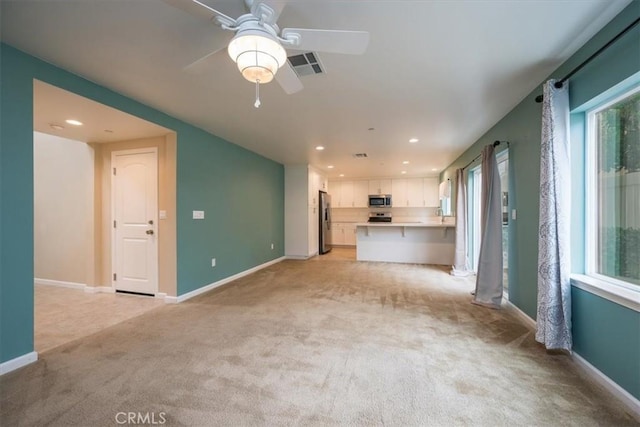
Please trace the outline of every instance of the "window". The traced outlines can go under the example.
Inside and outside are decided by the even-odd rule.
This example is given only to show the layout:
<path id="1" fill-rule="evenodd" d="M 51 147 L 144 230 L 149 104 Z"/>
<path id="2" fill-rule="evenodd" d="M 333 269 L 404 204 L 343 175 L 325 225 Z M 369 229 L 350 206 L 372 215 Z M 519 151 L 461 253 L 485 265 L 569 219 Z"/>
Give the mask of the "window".
<path id="1" fill-rule="evenodd" d="M 604 280 L 612 284 L 640 291 L 640 85 L 634 89 L 587 112 L 587 160 L 586 175 L 587 191 L 586 208 L 587 226 L 586 235 L 587 275 Z"/>

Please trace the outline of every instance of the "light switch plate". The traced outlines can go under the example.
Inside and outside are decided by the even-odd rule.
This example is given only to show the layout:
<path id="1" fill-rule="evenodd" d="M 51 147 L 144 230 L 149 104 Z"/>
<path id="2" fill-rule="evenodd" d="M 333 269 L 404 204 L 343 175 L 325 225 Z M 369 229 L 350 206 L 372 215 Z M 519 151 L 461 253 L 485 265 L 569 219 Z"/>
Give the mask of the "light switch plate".
<path id="1" fill-rule="evenodd" d="M 516 220 L 516 209 L 512 209 L 511 216 L 512 216 L 512 220 Z"/>
<path id="2" fill-rule="evenodd" d="M 194 210 L 193 213 L 193 219 L 204 219 L 205 217 L 205 212 L 203 211 Z"/>
<path id="3" fill-rule="evenodd" d="M 159 219 L 165 219 L 167 218 L 167 214 L 166 210 L 160 210 L 159 213 Z"/>

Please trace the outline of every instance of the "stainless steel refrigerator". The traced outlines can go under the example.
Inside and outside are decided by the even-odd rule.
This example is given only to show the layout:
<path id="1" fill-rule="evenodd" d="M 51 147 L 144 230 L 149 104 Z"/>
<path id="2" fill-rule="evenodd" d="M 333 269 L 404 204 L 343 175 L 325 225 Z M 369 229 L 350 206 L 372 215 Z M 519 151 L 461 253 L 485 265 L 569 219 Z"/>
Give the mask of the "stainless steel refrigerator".
<path id="1" fill-rule="evenodd" d="M 331 196 L 327 193 L 321 190 L 319 193 L 319 254 L 325 254 L 331 250 Z"/>

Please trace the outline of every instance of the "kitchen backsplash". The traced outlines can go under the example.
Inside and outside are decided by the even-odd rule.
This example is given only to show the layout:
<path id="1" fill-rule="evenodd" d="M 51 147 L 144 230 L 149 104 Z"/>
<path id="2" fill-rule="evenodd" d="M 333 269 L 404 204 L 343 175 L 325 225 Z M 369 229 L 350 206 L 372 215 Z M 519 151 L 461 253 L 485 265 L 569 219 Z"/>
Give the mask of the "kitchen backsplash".
<path id="1" fill-rule="evenodd" d="M 436 208 L 427 207 L 429 208 L 419 207 L 421 208 L 399 208 L 381 209 L 359 208 L 348 208 L 332 209 L 332 222 L 366 222 L 369 217 L 369 212 L 391 212 L 394 222 L 418 222 L 436 221 L 440 218 L 436 213 Z M 451 221 L 454 218 L 447 218 L 447 222 Z"/>

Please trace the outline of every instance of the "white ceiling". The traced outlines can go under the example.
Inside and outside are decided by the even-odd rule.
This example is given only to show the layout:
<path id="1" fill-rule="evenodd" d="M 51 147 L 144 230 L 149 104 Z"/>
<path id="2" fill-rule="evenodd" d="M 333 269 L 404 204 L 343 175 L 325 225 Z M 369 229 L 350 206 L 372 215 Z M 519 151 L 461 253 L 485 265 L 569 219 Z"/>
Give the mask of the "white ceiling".
<path id="1" fill-rule="evenodd" d="M 34 130 L 78 141 L 100 143 L 130 140 L 166 135 L 172 131 L 163 127 L 110 107 L 43 82 L 35 80 L 34 85 Z M 67 119 L 78 120 L 83 123 L 80 127 L 66 123 Z M 58 125 L 64 129 L 57 129 Z"/>
<path id="2" fill-rule="evenodd" d="M 214 25 L 157 0 L 31 1 L 1 0 L 2 40 L 31 54 L 197 126 L 283 164 L 311 163 L 334 177 L 397 176 L 405 169 L 408 175 L 429 175 L 441 171 L 518 103 L 544 79 L 632 0 L 512 0 L 338 1 L 330 0 L 288 1 L 278 21 L 280 27 L 363 30 L 371 33 L 370 45 L 363 56 L 319 54 L 327 74 L 302 78 L 303 91 L 287 96 L 275 81 L 261 87 L 262 108 L 253 108 L 255 86 L 244 80 L 224 51 L 202 73 L 187 73 L 182 68 L 208 53 L 220 38 L 230 35 Z M 235 18 L 244 12 L 241 0 L 202 1 Z M 369 159 L 354 159 L 351 154 L 365 152 Z M 315 150 L 316 144 L 327 147 L 322 153 Z M 412 136 L 421 140 L 415 144 L 407 143 Z"/>

